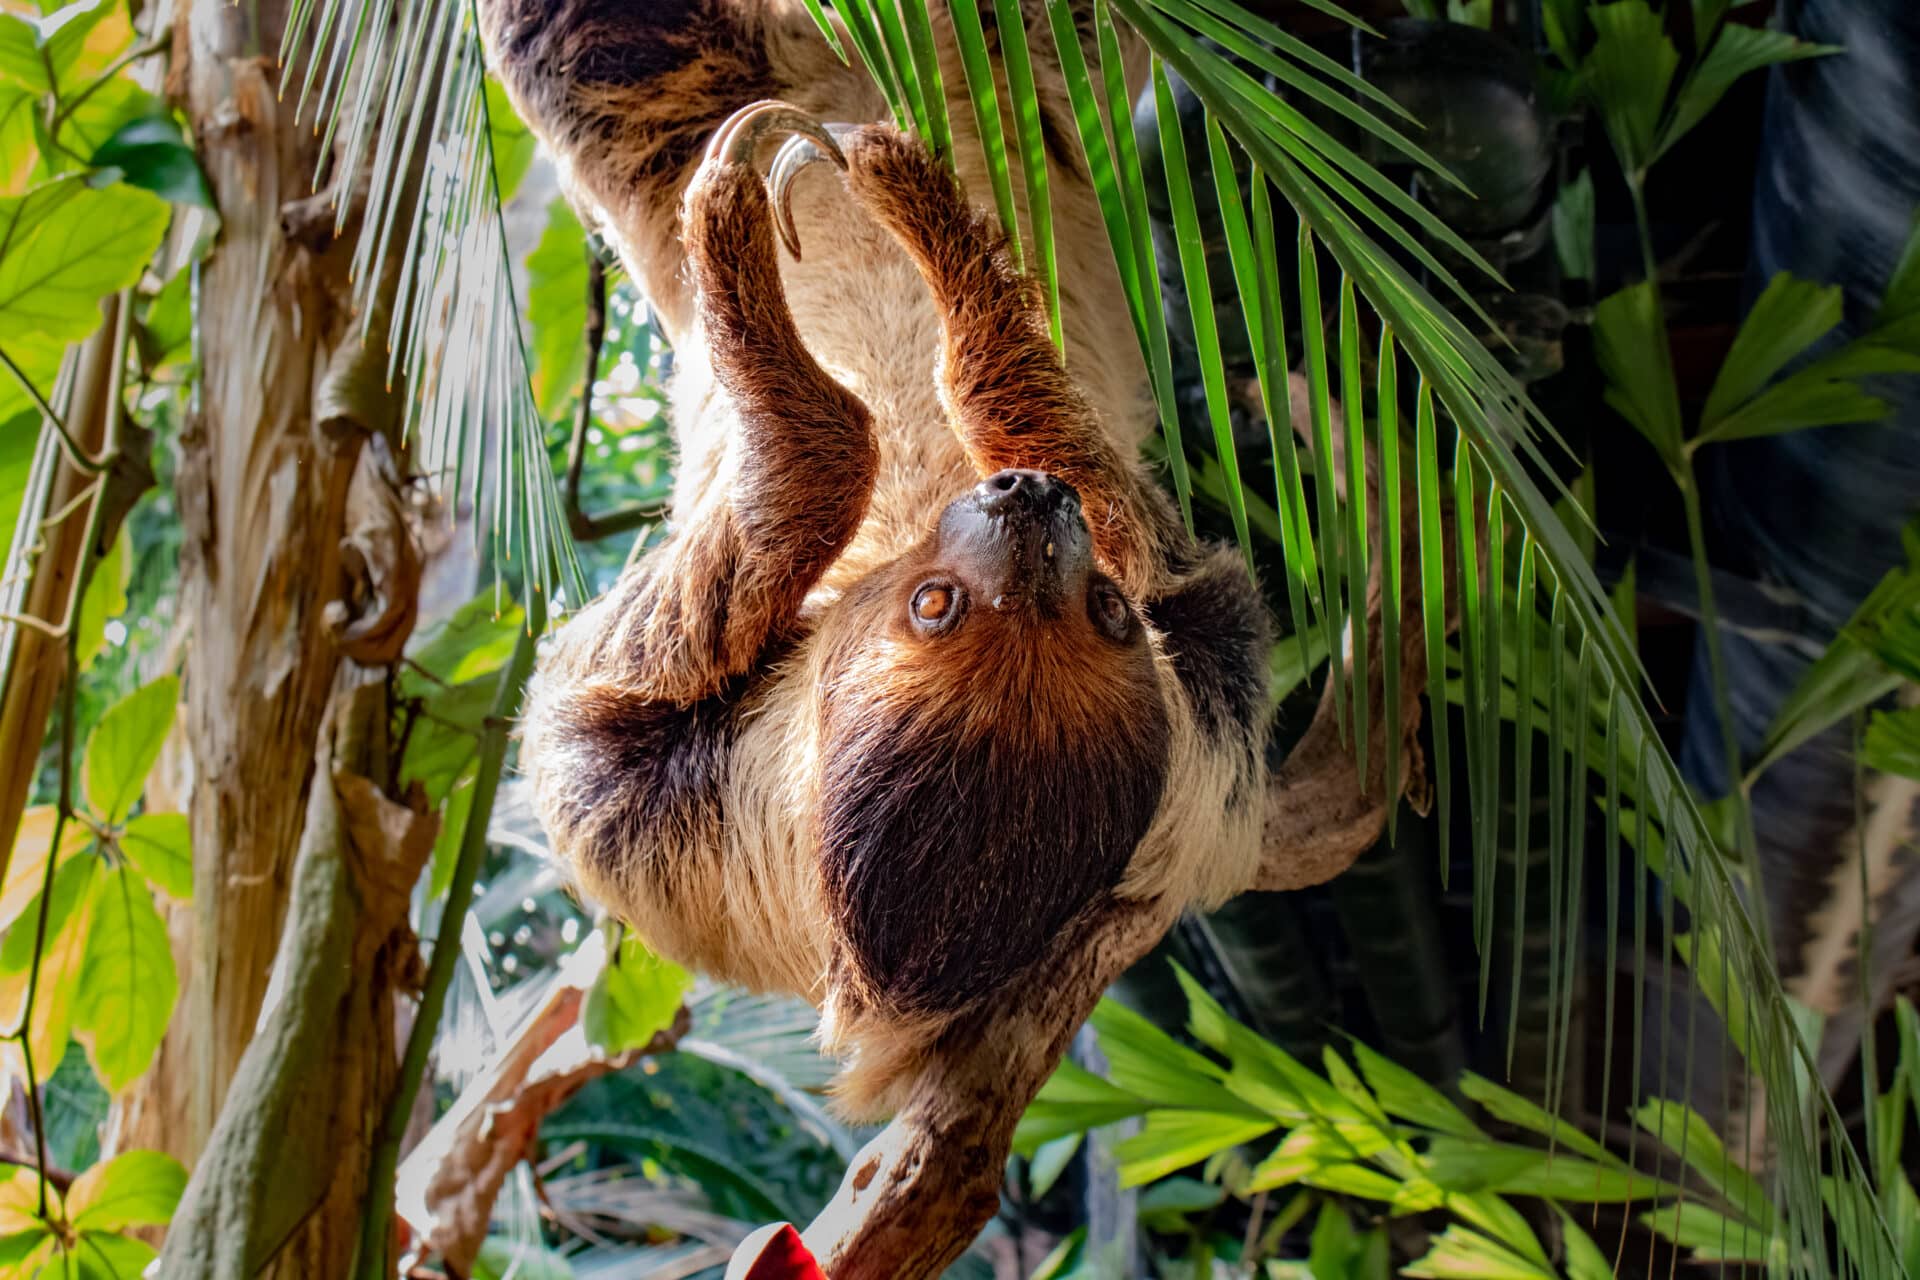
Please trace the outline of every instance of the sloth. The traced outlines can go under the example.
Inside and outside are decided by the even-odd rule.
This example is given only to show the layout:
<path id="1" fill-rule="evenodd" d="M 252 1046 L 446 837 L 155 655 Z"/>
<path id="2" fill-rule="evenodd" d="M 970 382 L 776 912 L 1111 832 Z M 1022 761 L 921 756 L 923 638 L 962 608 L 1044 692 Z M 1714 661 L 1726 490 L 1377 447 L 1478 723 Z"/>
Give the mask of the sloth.
<path id="1" fill-rule="evenodd" d="M 554 851 L 582 887 L 671 959 L 751 988 L 799 993 L 822 1008 L 822 1041 L 842 1062 L 836 1104 L 855 1119 L 897 1113 L 913 1141 L 850 1172 L 842 1198 L 918 1193 L 920 1209 L 870 1233 L 869 1263 L 836 1243 L 834 1275 L 933 1274 L 990 1212 L 1013 1123 L 1105 986 L 1188 908 L 1211 906 L 1248 887 L 1291 888 L 1331 876 L 1378 836 L 1392 780 L 1363 787 L 1324 714 L 1279 767 L 1269 770 L 1269 625 L 1261 594 L 1236 551 L 1195 541 L 1138 457 L 1157 420 L 1090 178 L 1070 146 L 1074 119 L 1056 66 L 1036 57 L 1059 251 L 1064 352 L 1052 343 L 1045 299 L 1019 266 L 994 214 L 966 195 L 987 189 L 986 165 L 962 98 L 952 100 L 952 169 L 894 126 L 865 74 L 836 60 L 799 0 L 481 0 L 489 54 L 517 108 L 557 158 L 568 193 L 649 299 L 677 354 L 670 409 L 679 455 L 667 538 L 564 626 L 542 656 L 524 714 L 521 760 Z M 936 28 L 946 84 L 963 83 L 949 27 Z M 1417 633 L 1400 647 L 1409 681 L 1423 679 Z M 1035 51 L 1052 48 L 1044 13 L 1027 14 Z M 1369 726 L 1376 763 L 1389 729 Z"/>

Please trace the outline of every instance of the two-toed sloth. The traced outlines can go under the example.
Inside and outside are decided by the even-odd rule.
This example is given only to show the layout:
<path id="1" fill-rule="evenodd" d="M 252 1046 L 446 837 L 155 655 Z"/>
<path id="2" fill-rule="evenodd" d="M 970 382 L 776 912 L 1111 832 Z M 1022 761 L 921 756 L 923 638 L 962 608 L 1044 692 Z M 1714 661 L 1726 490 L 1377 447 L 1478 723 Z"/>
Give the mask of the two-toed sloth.
<path id="1" fill-rule="evenodd" d="M 1154 423 L 1138 349 L 1056 72 L 1039 68 L 1052 156 L 1065 361 L 1051 344 L 1043 297 L 1015 267 L 997 223 L 920 143 L 880 123 L 826 133 L 810 121 L 874 122 L 886 109 L 862 71 L 839 65 L 798 0 L 482 0 L 490 54 L 516 105 L 560 160 L 569 189 L 651 300 L 677 352 L 672 411 L 680 455 L 669 538 L 565 626 L 541 663 L 525 719 L 522 759 L 555 850 L 581 883 L 667 956 L 746 986 L 796 991 L 823 1006 L 826 1043 L 848 1062 L 836 1091 L 853 1115 L 899 1105 L 937 1043 L 967 1030 L 1013 983 L 1044 984 L 1056 940 L 1118 902 L 1211 904 L 1249 884 L 1258 862 L 1267 791 L 1267 624 L 1261 597 L 1237 553 L 1195 543 L 1136 457 Z M 956 88 L 950 105 L 961 181 L 984 193 L 985 165 Z M 797 134 L 826 162 L 801 167 L 791 146 L 762 178 L 779 137 Z M 1035 50 L 1052 49 L 1043 16 L 1033 13 Z M 947 84 L 961 84 L 957 57 L 942 47 Z"/>

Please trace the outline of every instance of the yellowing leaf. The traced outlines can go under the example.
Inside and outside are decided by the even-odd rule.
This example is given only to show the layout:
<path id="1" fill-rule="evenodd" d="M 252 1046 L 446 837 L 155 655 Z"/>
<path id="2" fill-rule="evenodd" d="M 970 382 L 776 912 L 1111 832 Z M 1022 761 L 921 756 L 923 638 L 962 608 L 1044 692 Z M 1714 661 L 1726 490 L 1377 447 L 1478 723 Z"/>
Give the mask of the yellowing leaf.
<path id="1" fill-rule="evenodd" d="M 36 1066 L 56 1064 L 66 1049 L 89 931 L 96 881 L 102 863 L 94 857 L 79 857 L 67 862 L 57 870 L 48 902 L 46 928 L 28 1038 Z M 40 900 L 37 895 L 0 941 L 0 1032 L 17 1029 L 24 1014 L 34 953 Z M 17 1054 L 17 1046 L 9 1044 L 8 1053 Z"/>
<path id="2" fill-rule="evenodd" d="M 22 814 L 14 848 L 8 863 L 4 881 L 0 886 L 0 930 L 9 927 L 41 890 L 58 808 L 50 805 L 30 808 Z M 61 834 L 60 862 L 87 845 L 89 834 L 80 823 L 68 822 Z"/>

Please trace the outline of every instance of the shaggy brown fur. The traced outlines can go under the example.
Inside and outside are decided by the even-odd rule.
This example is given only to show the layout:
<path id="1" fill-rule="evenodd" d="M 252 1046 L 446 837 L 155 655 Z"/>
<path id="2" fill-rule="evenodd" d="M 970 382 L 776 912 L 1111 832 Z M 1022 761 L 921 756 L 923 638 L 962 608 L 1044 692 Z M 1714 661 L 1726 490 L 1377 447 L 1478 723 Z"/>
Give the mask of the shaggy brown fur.
<path id="1" fill-rule="evenodd" d="M 729 980 L 799 992 L 824 1006 L 827 1044 L 848 1059 L 839 1098 L 856 1115 L 900 1106 L 940 1049 L 986 1030 L 1012 990 L 1040 991 L 1066 940 L 1139 907 L 1154 919 L 1234 893 L 1256 874 L 1266 788 L 1266 623 L 1258 593 L 1233 554 L 1194 545 L 1135 456 L 1152 424 L 1136 349 L 1085 176 L 1065 169 L 1055 179 L 1069 363 L 1052 348 L 1038 292 L 1014 270 L 996 225 L 918 143 L 878 124 L 843 134 L 845 175 L 817 165 L 794 185 L 803 261 L 778 254 L 758 173 L 725 153 L 696 162 L 691 142 L 770 91 L 828 120 L 873 120 L 881 108 L 860 77 L 830 61 L 799 4 L 775 0 L 482 0 L 489 43 L 516 103 L 567 165 L 571 189 L 660 305 L 676 344 L 675 426 L 682 452 L 671 539 L 565 627 L 542 663 L 528 710 L 523 758 L 554 847 L 582 883 L 664 952 Z M 962 178 L 984 164 L 953 105 Z M 1065 111 L 1057 77 L 1041 69 L 1049 112 Z M 946 30 L 940 31 L 948 84 L 962 83 Z"/>

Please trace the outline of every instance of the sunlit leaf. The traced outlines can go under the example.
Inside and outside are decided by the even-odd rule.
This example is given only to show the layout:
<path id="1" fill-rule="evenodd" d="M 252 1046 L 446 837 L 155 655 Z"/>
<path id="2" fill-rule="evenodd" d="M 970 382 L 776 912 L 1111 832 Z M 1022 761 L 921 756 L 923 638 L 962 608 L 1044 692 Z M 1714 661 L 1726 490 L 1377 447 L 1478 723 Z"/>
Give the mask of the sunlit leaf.
<path id="1" fill-rule="evenodd" d="M 1122 1187 L 1140 1186 L 1204 1159 L 1219 1151 L 1249 1142 L 1277 1128 L 1276 1121 L 1240 1114 L 1182 1110 L 1161 1110 L 1148 1113 L 1141 1131 L 1121 1141 L 1116 1148 Z"/>
<path id="2" fill-rule="evenodd" d="M 130 863 L 156 887 L 179 901 L 190 900 L 193 887 L 193 863 L 191 838 L 188 819 L 184 814 L 147 812 L 129 820 L 118 844 Z"/>
<path id="3" fill-rule="evenodd" d="M 165 1034 L 178 994 L 178 983 L 166 927 L 155 909 L 145 880 L 131 868 L 121 868 L 104 876 L 96 893 L 83 970 L 75 997 L 73 1027 L 102 1083 L 113 1093 L 121 1092 L 145 1071 Z"/>
<path id="4" fill-rule="evenodd" d="M 581 1024 L 590 1042 L 611 1054 L 644 1047 L 673 1022 L 692 979 L 685 970 L 650 951 L 637 935 L 628 932 L 610 958 L 588 993 Z"/>
<path id="5" fill-rule="evenodd" d="M 62 864 L 56 872 L 47 903 L 37 985 L 33 992 L 32 1020 L 27 1039 L 37 1065 L 45 1063 L 48 1073 L 64 1052 L 75 1017 L 75 1002 L 91 932 L 101 863 L 95 857 L 76 857 Z M 39 894 L 35 896 L 0 941 L 0 1032 L 19 1029 L 31 983 L 37 935 L 41 930 Z"/>
<path id="6" fill-rule="evenodd" d="M 1483 1235 L 1456 1225 L 1450 1227 L 1435 1241 L 1427 1254 L 1402 1269 L 1401 1276 L 1433 1280 L 1559 1280 L 1551 1270 L 1516 1254 Z"/>
<path id="7" fill-rule="evenodd" d="M 4 885 L 0 887 L 0 928 L 8 928 L 41 891 L 46 871 L 46 865 L 58 820 L 58 806 L 44 805 L 29 808 L 23 812 L 17 830 L 14 847 L 7 862 Z M 82 824 L 70 821 L 61 826 L 59 861 L 63 862 L 87 846 L 91 837 Z"/>
<path id="8" fill-rule="evenodd" d="M 558 197 L 550 204 L 546 229 L 527 261 L 527 321 L 531 332 L 534 361 L 532 384 L 536 403 L 543 418 L 557 419 L 575 394 L 583 394 L 582 379 L 587 376 L 584 328 L 588 312 L 587 288 L 589 275 L 585 234 L 569 203 Z"/>
<path id="9" fill-rule="evenodd" d="M 131 535 L 124 524 L 106 553 L 95 565 L 81 601 L 74 643 L 74 662 L 82 671 L 97 657 L 104 642 L 106 622 L 123 614 L 127 607 L 127 589 L 131 579 L 132 567 Z"/>
<path id="10" fill-rule="evenodd" d="M 179 682 L 175 676 L 163 676 L 121 699 L 104 713 L 87 742 L 83 771 L 88 807 L 96 818 L 113 826 L 124 822 L 144 788 L 147 777 L 172 726 L 178 702 Z"/>
<path id="11" fill-rule="evenodd" d="M 186 1185 L 186 1172 L 176 1159 L 158 1151 L 136 1150 L 123 1153 L 89 1169 L 76 1178 L 66 1196 L 67 1212 L 72 1225 L 83 1232 L 111 1232 L 134 1226 L 159 1226 L 168 1223 Z"/>
<path id="12" fill-rule="evenodd" d="M 214 198 L 192 147 L 171 113 L 161 112 L 140 117 L 121 126 L 93 152 L 91 164 L 96 168 L 118 170 L 123 181 L 176 203 L 196 205 L 210 209 L 215 207 Z"/>

